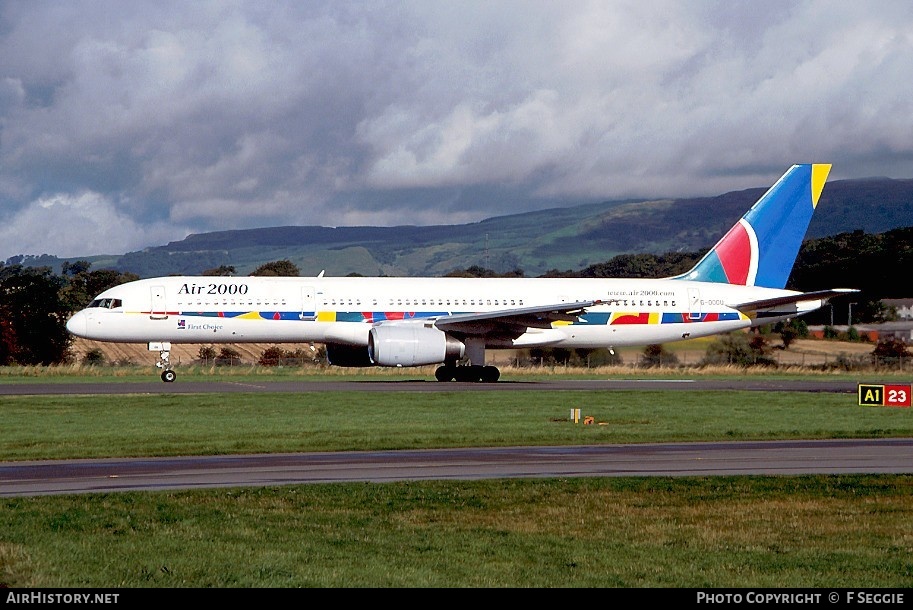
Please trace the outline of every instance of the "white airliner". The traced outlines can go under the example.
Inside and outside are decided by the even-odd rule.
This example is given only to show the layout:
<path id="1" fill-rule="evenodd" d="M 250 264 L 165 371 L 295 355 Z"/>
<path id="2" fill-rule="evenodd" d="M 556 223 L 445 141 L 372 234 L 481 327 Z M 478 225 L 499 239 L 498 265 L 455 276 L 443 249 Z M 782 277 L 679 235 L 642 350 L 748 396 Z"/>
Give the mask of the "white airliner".
<path id="1" fill-rule="evenodd" d="M 159 351 L 162 381 L 170 382 L 177 378 L 168 358 L 172 343 L 325 343 L 329 363 L 341 366 L 407 367 L 440 364 L 434 376 L 441 381 L 496 381 L 501 374 L 496 367 L 484 365 L 486 349 L 549 347 L 574 348 L 609 348 L 658 344 L 734 331 L 784 320 L 818 309 L 830 298 L 855 290 L 834 289 L 803 293 L 784 288 L 831 167 L 827 164 L 793 165 L 687 274 L 663 279 L 504 278 L 278 277 L 162 277 L 135 281 L 107 289 L 67 322 L 68 331 L 80 337 L 107 342 L 148 343 L 150 351 Z"/>

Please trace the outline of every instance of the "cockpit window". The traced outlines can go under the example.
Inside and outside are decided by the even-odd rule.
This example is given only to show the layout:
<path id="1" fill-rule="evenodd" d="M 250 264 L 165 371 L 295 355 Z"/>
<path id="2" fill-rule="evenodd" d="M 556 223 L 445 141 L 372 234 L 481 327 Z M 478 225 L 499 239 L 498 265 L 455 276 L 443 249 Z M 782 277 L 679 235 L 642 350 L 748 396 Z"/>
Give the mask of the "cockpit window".
<path id="1" fill-rule="evenodd" d="M 96 299 L 91 302 L 88 307 L 91 308 L 102 308 L 111 309 L 118 308 L 122 307 L 122 300 L 113 298 L 105 298 L 103 299 Z"/>

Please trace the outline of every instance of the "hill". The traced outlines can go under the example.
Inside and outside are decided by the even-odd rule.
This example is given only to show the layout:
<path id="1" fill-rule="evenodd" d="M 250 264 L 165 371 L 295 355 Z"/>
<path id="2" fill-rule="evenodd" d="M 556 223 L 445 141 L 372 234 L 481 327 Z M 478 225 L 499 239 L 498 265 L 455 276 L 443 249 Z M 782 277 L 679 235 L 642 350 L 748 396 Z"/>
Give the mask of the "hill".
<path id="1" fill-rule="evenodd" d="M 616 201 L 503 216 L 461 225 L 371 227 L 288 226 L 195 234 L 166 245 L 120 255 L 79 257 L 91 261 L 94 269 L 110 268 L 144 277 L 174 274 L 194 274 L 223 265 L 233 265 L 239 275 L 247 274 L 265 262 L 289 259 L 307 276 L 325 270 L 328 275 L 438 276 L 475 265 L 503 272 L 521 268 L 528 277 L 540 275 L 549 270 L 577 270 L 624 253 L 700 252 L 710 248 L 764 192 L 766 187 L 727 193 L 716 197 L 646 201 Z M 873 179 L 835 181 L 827 184 L 806 238 L 820 238 L 858 230 L 875 233 L 913 225 L 913 180 Z M 9 259 L 14 262 L 59 268 L 64 259 L 47 256 Z"/>

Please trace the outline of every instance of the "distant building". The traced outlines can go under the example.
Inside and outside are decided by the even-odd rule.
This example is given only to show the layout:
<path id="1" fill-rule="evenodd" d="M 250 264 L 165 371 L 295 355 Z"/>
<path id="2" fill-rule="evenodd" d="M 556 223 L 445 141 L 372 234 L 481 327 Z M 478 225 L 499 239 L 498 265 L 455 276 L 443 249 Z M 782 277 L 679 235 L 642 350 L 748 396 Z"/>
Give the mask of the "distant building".
<path id="1" fill-rule="evenodd" d="M 898 320 L 913 320 L 913 298 L 908 298 L 904 299 L 882 299 L 881 302 L 886 306 L 895 308 Z"/>
<path id="2" fill-rule="evenodd" d="M 864 338 L 873 343 L 889 339 L 899 340 L 909 344 L 913 344 L 913 320 L 901 320 L 903 321 L 886 322 L 878 324 L 866 324 L 852 325 L 861 338 Z M 824 326 L 809 326 L 809 335 L 818 338 L 824 338 Z M 845 325 L 834 325 L 833 330 L 841 334 L 846 333 L 849 327 Z"/>

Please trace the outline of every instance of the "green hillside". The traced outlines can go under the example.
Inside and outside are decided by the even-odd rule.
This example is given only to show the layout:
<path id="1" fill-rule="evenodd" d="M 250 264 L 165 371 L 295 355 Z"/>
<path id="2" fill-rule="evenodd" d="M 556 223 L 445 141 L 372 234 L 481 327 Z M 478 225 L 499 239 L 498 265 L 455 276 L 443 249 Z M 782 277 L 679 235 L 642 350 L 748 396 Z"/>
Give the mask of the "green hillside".
<path id="1" fill-rule="evenodd" d="M 651 201 L 616 201 L 497 217 L 474 223 L 459 225 L 379 227 L 343 227 L 295 226 L 225 231 L 192 235 L 183 240 L 137 252 L 80 257 L 93 263 L 93 268 L 111 268 L 145 277 L 174 274 L 194 274 L 223 265 L 233 265 L 239 275 L 249 273 L 265 262 L 288 259 L 306 276 L 324 271 L 330 275 L 437 276 L 476 265 L 502 272 L 521 268 L 526 276 L 539 276 L 551 270 L 578 270 L 627 253 L 695 252 L 709 249 L 764 192 L 763 188 L 732 192 L 715 197 Z M 819 238 L 860 230 L 873 234 L 913 225 L 913 180 L 874 179 L 835 181 L 827 185 L 806 237 Z M 59 268 L 63 260 L 47 256 L 9 259 L 14 262 Z"/>

